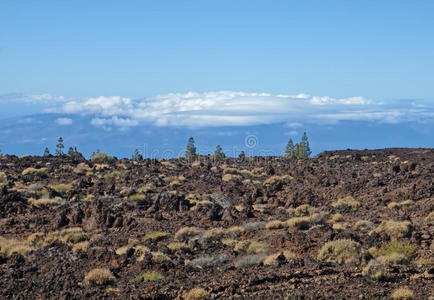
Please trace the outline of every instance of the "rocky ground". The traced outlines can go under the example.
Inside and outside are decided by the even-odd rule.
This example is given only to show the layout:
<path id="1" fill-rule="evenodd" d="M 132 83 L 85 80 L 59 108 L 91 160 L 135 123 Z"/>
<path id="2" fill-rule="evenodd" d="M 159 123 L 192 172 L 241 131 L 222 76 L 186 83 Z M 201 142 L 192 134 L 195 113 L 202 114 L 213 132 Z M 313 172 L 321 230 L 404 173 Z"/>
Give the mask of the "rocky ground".
<path id="1" fill-rule="evenodd" d="M 0 298 L 11 299 L 173 299 L 218 299 L 222 298 L 259 299 L 434 299 L 434 199 L 433 195 L 434 153 L 433 149 L 387 149 L 368 151 L 344 151 L 326 152 L 309 159 L 291 159 L 263 157 L 217 160 L 206 158 L 190 163 L 182 159 L 166 160 L 101 160 L 87 161 L 81 157 L 0 157 Z"/>

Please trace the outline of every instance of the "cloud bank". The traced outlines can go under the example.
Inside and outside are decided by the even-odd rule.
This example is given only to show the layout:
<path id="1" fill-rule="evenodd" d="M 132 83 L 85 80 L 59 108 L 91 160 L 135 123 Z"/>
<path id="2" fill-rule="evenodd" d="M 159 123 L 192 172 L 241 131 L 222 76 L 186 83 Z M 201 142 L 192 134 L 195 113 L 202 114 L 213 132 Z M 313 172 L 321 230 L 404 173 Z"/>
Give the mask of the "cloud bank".
<path id="1" fill-rule="evenodd" d="M 99 126 L 107 126 L 130 127 L 142 124 L 152 124 L 158 126 L 198 128 L 202 127 L 239 126 L 285 123 L 289 127 L 297 127 L 303 124 L 334 124 L 344 121 L 366 121 L 388 123 L 397 123 L 406 121 L 427 122 L 432 122 L 434 118 L 434 108 L 432 102 L 414 100 L 410 101 L 400 101 L 380 102 L 360 97 L 336 98 L 325 96 L 313 96 L 306 94 L 291 95 L 260 93 L 253 93 L 225 91 L 201 93 L 192 92 L 184 93 L 172 93 L 149 98 L 135 100 L 117 96 L 105 96 L 89 98 L 81 101 L 66 101 L 57 108 L 48 111 L 74 115 L 83 115 L 92 116 L 92 125 Z"/>

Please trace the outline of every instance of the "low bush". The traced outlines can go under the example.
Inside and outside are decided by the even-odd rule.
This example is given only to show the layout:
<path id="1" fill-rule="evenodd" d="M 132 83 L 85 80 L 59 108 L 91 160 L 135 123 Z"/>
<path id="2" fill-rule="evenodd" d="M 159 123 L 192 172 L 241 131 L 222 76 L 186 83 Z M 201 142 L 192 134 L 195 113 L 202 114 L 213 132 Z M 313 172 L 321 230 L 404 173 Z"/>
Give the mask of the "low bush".
<path id="1" fill-rule="evenodd" d="M 85 281 L 91 284 L 98 285 L 106 285 L 113 282 L 115 278 L 110 270 L 106 268 L 97 268 L 88 272 L 88 273 L 85 277 Z"/>
<path id="2" fill-rule="evenodd" d="M 146 234 L 146 236 L 144 238 L 144 242 L 151 241 L 159 241 L 168 237 L 169 235 L 169 233 L 165 232 L 154 232 L 152 233 Z"/>
<path id="3" fill-rule="evenodd" d="M 399 221 L 387 220 L 389 221 L 384 221 L 372 232 L 379 233 L 377 234 L 383 233 L 389 236 L 392 240 L 396 240 L 400 238 L 406 237 L 411 231 L 411 223 L 408 221 Z"/>
<path id="4" fill-rule="evenodd" d="M 195 236 L 199 235 L 201 231 L 198 228 L 194 227 L 183 227 L 177 231 L 174 238 L 179 241 L 184 241 L 194 236 Z"/>
<path id="5" fill-rule="evenodd" d="M 384 256 L 388 256 L 394 253 L 396 253 L 403 254 L 407 259 L 411 259 L 414 256 L 415 252 L 415 247 L 413 246 L 409 243 L 406 244 L 400 243 L 396 241 L 393 241 L 388 244 L 384 245 L 379 249 L 374 252 L 374 257 Z"/>
<path id="6" fill-rule="evenodd" d="M 355 262 L 360 262 L 360 255 L 361 245 L 353 240 L 347 239 L 339 239 L 341 240 L 331 241 L 326 243 L 320 250 L 318 254 L 318 259 L 322 261 L 335 262 L 339 264 Z"/>
<path id="7" fill-rule="evenodd" d="M 344 208 L 348 209 L 357 210 L 360 206 L 360 202 L 356 201 L 352 196 L 348 196 L 337 200 L 336 202 L 332 203 L 332 206 L 336 208 Z"/>
<path id="8" fill-rule="evenodd" d="M 91 157 L 91 161 L 98 164 L 109 164 L 113 162 L 114 160 L 114 158 L 108 154 L 103 152 L 97 152 L 99 153 L 94 153 Z"/>
<path id="9" fill-rule="evenodd" d="M 414 299 L 414 295 L 413 291 L 407 288 L 397 288 L 399 289 L 394 290 L 392 294 L 391 293 L 391 298 L 395 299 L 408 300 Z"/>
<path id="10" fill-rule="evenodd" d="M 3 255 L 9 256 L 14 253 L 18 253 L 24 255 L 34 250 L 35 250 L 35 248 L 31 246 L 30 242 L 26 240 L 7 239 L 7 238 L 0 237 L 0 253 L 5 254 Z"/>
<path id="11" fill-rule="evenodd" d="M 153 272 L 147 272 L 140 275 L 135 278 L 135 281 L 138 282 L 147 282 L 160 281 L 165 279 L 165 277 L 161 274 L 157 272 L 151 271 Z"/>
<path id="12" fill-rule="evenodd" d="M 183 298 L 183 299 L 188 300 L 206 300 L 210 298 L 210 294 L 205 289 L 201 288 L 196 288 L 184 293 Z"/>

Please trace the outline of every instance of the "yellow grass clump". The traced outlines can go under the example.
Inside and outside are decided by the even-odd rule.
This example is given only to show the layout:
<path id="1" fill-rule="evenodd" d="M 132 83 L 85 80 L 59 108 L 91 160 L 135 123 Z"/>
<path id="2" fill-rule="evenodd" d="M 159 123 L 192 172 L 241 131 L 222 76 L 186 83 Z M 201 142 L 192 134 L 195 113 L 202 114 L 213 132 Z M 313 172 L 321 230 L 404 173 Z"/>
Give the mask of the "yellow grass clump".
<path id="1" fill-rule="evenodd" d="M 336 208 L 346 208 L 354 210 L 356 210 L 360 207 L 360 203 L 351 196 L 348 196 L 337 200 L 336 202 L 332 203 L 332 206 Z"/>
<path id="2" fill-rule="evenodd" d="M 318 254 L 318 259 L 322 261 L 333 262 L 340 264 L 354 262 L 358 262 L 360 259 L 360 255 L 361 245 L 353 240 L 347 239 L 339 239 L 341 240 L 331 241 L 326 243 L 320 250 Z"/>
<path id="3" fill-rule="evenodd" d="M 38 174 L 45 173 L 47 169 L 48 168 L 40 168 L 38 169 L 30 167 L 31 168 L 27 168 L 22 171 L 22 175 L 35 174 L 35 173 Z"/>
<path id="4" fill-rule="evenodd" d="M 114 281 L 115 278 L 112 273 L 108 268 L 97 268 L 90 271 L 89 271 L 85 277 L 85 281 L 91 284 L 98 285 L 105 285 L 110 283 Z"/>
<path id="5" fill-rule="evenodd" d="M 391 298 L 396 299 L 405 300 L 409 300 L 414 299 L 414 295 L 413 291 L 407 288 L 399 288 L 395 290 L 394 290 L 392 294 L 391 293 Z"/>
<path id="6" fill-rule="evenodd" d="M 175 237 L 174 235 L 175 240 L 182 241 L 184 241 L 192 237 L 200 234 L 200 230 L 198 228 L 194 227 L 183 227 L 176 232 Z"/>
<path id="7" fill-rule="evenodd" d="M 184 293 L 183 298 L 183 299 L 188 300 L 203 300 L 210 299 L 210 294 L 205 289 L 201 288 L 196 288 Z"/>
<path id="8" fill-rule="evenodd" d="M 165 277 L 161 274 L 157 272 L 151 271 L 153 272 L 147 272 L 140 275 L 135 278 L 135 281 L 140 282 L 140 281 L 145 282 L 160 281 L 165 279 Z"/>
<path id="9" fill-rule="evenodd" d="M 35 250 L 35 248 L 31 246 L 30 242 L 26 240 L 9 239 L 1 237 L 0 238 L 0 253 L 7 255 L 5 256 L 10 256 L 11 254 L 16 253 L 24 255 L 34 250 Z"/>
<path id="10" fill-rule="evenodd" d="M 151 232 L 153 233 L 148 233 L 144 238 L 144 242 L 149 241 L 158 241 L 167 238 L 169 235 L 169 233 L 165 232 Z"/>
<path id="11" fill-rule="evenodd" d="M 410 233 L 411 229 L 411 222 L 407 221 L 399 221 L 387 220 L 389 221 L 384 221 L 372 232 L 379 233 L 384 233 L 389 236 L 392 240 L 395 240 L 406 236 Z"/>

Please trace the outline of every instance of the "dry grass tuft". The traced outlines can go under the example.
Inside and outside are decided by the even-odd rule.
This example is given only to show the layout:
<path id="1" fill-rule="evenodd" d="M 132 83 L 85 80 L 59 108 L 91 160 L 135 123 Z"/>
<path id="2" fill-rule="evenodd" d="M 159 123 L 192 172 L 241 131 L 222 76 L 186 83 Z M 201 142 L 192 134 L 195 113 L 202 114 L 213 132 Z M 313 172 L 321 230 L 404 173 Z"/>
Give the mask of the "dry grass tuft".
<path id="1" fill-rule="evenodd" d="M 309 216 L 319 211 L 318 210 L 318 209 L 307 204 L 305 204 L 298 206 L 294 211 L 295 215 L 300 217 L 305 216 Z"/>
<path id="2" fill-rule="evenodd" d="M 389 236 L 392 240 L 395 240 L 406 236 L 410 233 L 411 229 L 411 223 L 408 221 L 396 221 L 390 220 L 388 221 L 383 221 L 373 232 L 380 234 L 380 233 L 384 233 Z"/>
<path id="3" fill-rule="evenodd" d="M 24 255 L 34 250 L 35 250 L 27 240 L 23 240 L 9 239 L 1 237 L 0 238 L 0 253 L 4 254 L 7 256 L 9 256 L 14 253 L 18 253 Z"/>
<path id="4" fill-rule="evenodd" d="M 336 208 L 344 208 L 348 209 L 357 210 L 360 206 L 360 202 L 356 201 L 352 196 L 348 196 L 337 200 L 336 202 L 332 203 L 332 206 Z"/>
<path id="5" fill-rule="evenodd" d="M 88 250 L 89 246 L 89 241 L 84 241 L 76 244 L 72 247 L 72 251 L 73 253 L 82 252 L 86 252 Z"/>
<path id="6" fill-rule="evenodd" d="M 58 193 L 63 194 L 69 192 L 72 188 L 72 184 L 67 184 L 59 183 L 61 184 L 53 185 L 50 187 Z"/>
<path id="7" fill-rule="evenodd" d="M 61 198 L 57 197 L 56 198 L 48 199 L 40 199 L 30 198 L 27 200 L 29 204 L 30 204 L 37 207 L 48 207 L 60 204 L 61 200 Z"/>
<path id="8" fill-rule="evenodd" d="M 226 233 L 225 229 L 223 228 L 211 228 L 213 229 L 206 230 L 203 234 L 203 238 L 206 240 L 220 240 Z"/>
<path id="9" fill-rule="evenodd" d="M 190 248 L 186 243 L 180 242 L 172 242 L 167 245 L 167 248 L 173 252 L 180 251 L 186 251 L 190 249 Z"/>
<path id="10" fill-rule="evenodd" d="M 275 221 L 271 221 L 266 224 L 266 229 L 281 229 L 287 227 L 287 223 L 285 221 L 273 220 Z"/>
<path id="11" fill-rule="evenodd" d="M 26 169 L 22 171 L 22 175 L 24 176 L 30 174 L 41 174 L 46 172 L 47 168 L 40 168 L 38 169 L 30 167 L 31 168 L 26 168 Z"/>
<path id="12" fill-rule="evenodd" d="M 331 241 L 326 243 L 320 250 L 318 254 L 318 259 L 324 261 L 331 262 L 335 262 L 339 264 L 355 262 L 360 262 L 360 255 L 361 245 L 353 240 L 347 239 L 339 239 L 341 240 Z"/>
<path id="13" fill-rule="evenodd" d="M 142 194 L 135 194 L 133 195 L 132 195 L 128 197 L 127 198 L 128 201 L 141 201 L 146 200 L 146 195 Z"/>
<path id="14" fill-rule="evenodd" d="M 165 279 L 165 277 L 161 274 L 157 272 L 151 271 L 153 272 L 147 272 L 140 275 L 135 278 L 135 281 L 140 282 L 147 282 L 160 281 Z"/>
<path id="15" fill-rule="evenodd" d="M 165 232 L 154 232 L 152 233 L 146 234 L 145 238 L 144 236 L 144 241 L 151 241 L 156 242 L 154 241 L 159 241 L 168 237 L 169 235 L 169 233 Z"/>
<path id="16" fill-rule="evenodd" d="M 199 235 L 201 231 L 198 228 L 194 227 L 183 227 L 177 231 L 174 238 L 179 241 L 184 241 L 192 237 Z"/>
<path id="17" fill-rule="evenodd" d="M 399 288 L 395 290 L 394 290 L 391 296 L 394 299 L 398 299 L 409 300 L 414 299 L 414 295 L 413 291 L 407 288 Z"/>
<path id="18" fill-rule="evenodd" d="M 160 263 L 169 262 L 171 261 L 170 257 L 163 253 L 158 251 L 156 252 L 151 252 L 152 257 L 152 261 L 156 263 Z"/>
<path id="19" fill-rule="evenodd" d="M 88 273 L 85 277 L 85 281 L 91 284 L 98 285 L 105 285 L 110 283 L 114 281 L 115 278 L 110 270 L 106 268 L 97 268 L 88 272 Z"/>
<path id="20" fill-rule="evenodd" d="M 191 290 L 185 293 L 184 292 L 183 298 L 186 300 L 203 300 L 210 299 L 210 294 L 205 289 L 201 288 L 195 288 Z"/>

